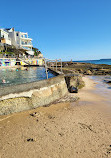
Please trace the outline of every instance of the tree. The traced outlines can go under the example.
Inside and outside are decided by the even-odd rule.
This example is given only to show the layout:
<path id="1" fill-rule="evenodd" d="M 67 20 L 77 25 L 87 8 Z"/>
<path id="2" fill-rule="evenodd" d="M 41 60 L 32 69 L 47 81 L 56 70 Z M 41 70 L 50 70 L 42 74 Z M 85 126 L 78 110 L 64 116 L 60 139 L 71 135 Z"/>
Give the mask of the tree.
<path id="1" fill-rule="evenodd" d="M 40 52 L 38 48 L 33 48 L 35 47 L 32 48 L 34 52 L 35 57 L 36 55 L 37 57 L 40 53 L 41 55 L 41 50 Z"/>

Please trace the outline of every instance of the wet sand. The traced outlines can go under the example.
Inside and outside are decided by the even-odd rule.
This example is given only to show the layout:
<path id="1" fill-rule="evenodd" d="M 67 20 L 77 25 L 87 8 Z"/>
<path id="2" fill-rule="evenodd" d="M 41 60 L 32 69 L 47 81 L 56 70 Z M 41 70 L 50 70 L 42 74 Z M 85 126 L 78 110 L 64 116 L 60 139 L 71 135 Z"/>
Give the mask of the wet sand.
<path id="1" fill-rule="evenodd" d="M 32 110 L 14 114 L 6 116 L 0 116 L 0 150 L 1 158 L 17 158 L 21 157 L 26 158 L 111 158 L 111 109 L 110 100 L 111 92 L 108 93 L 106 97 L 98 93 L 97 83 L 87 77 L 83 77 L 84 82 L 85 80 L 86 86 L 81 90 L 80 90 L 78 94 L 70 94 L 72 95 L 76 95 L 80 97 L 79 101 L 72 103 L 61 103 L 52 105 L 48 107 L 42 107 Z"/>

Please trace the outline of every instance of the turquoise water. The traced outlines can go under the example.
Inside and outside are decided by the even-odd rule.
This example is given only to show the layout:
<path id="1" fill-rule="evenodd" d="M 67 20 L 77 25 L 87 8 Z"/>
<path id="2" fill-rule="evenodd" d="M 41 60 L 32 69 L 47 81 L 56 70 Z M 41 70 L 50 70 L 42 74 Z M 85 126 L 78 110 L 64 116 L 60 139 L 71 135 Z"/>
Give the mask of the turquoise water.
<path id="1" fill-rule="evenodd" d="M 89 60 L 77 61 L 73 61 L 76 62 L 81 62 L 86 63 L 99 64 L 106 64 L 111 65 L 111 59 L 101 59 L 99 60 Z"/>
<path id="2" fill-rule="evenodd" d="M 43 67 L 31 67 L 27 68 L 27 69 L 23 67 L 24 68 L 16 69 L 17 68 L 4 69 L 0 70 L 0 87 L 2 87 L 6 86 L 15 85 L 19 84 L 32 82 L 46 79 L 46 77 L 45 68 Z M 48 77 L 51 78 L 55 76 L 56 75 L 51 74 L 53 73 L 48 72 Z M 4 79 L 6 83 L 2 83 L 3 81 Z"/>

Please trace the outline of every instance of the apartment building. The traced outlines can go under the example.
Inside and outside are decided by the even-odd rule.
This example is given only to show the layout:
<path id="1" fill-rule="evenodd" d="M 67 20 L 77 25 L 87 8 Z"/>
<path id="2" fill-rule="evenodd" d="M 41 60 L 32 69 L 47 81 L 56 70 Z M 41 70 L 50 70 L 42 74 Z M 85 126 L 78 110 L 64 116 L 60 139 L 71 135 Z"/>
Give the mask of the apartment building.
<path id="1" fill-rule="evenodd" d="M 8 32 L 4 31 L 4 29 L 0 29 L 0 43 L 3 44 L 11 45 L 11 38 L 10 40 L 9 36 Z"/>
<path id="2" fill-rule="evenodd" d="M 18 49 L 22 49 L 26 50 L 27 53 L 31 55 L 34 55 L 34 51 L 32 51 L 32 47 L 33 47 L 32 43 L 32 39 L 28 37 L 28 33 L 17 31 L 14 30 L 14 28 L 9 28 L 5 29 L 0 29 L 0 43 L 3 44 L 8 45 L 12 45 L 16 47 Z"/>

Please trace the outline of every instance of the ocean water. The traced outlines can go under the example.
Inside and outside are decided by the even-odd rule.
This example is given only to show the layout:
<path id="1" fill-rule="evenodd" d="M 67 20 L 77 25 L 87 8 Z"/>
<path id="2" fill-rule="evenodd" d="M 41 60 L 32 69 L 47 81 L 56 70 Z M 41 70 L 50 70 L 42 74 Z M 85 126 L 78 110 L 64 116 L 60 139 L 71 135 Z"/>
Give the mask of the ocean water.
<path id="1" fill-rule="evenodd" d="M 28 83 L 36 81 L 43 80 L 47 78 L 46 76 L 45 69 L 44 67 L 31 67 L 27 68 L 27 71 L 26 68 L 22 68 L 22 67 L 18 69 L 14 68 L 6 69 L 1 69 L 0 72 L 0 87 L 4 87 L 7 86 L 20 84 L 24 83 Z M 55 76 L 56 75 L 51 74 L 53 73 L 48 72 L 48 78 L 51 78 Z M 5 81 L 5 83 L 1 83 L 3 82 L 4 79 Z"/>
<path id="2" fill-rule="evenodd" d="M 111 83 L 107 83 L 106 84 L 105 79 L 111 79 L 111 76 L 109 75 L 105 76 L 89 76 L 89 78 L 94 80 L 97 84 L 96 87 L 96 89 L 94 89 L 94 92 L 101 95 L 102 96 L 106 98 L 106 101 L 110 103 L 109 105 L 111 105 Z"/>
<path id="3" fill-rule="evenodd" d="M 99 60 L 89 60 L 77 61 L 73 61 L 76 62 L 81 62 L 86 63 L 99 64 L 104 64 L 111 65 L 111 59 L 101 59 Z"/>

